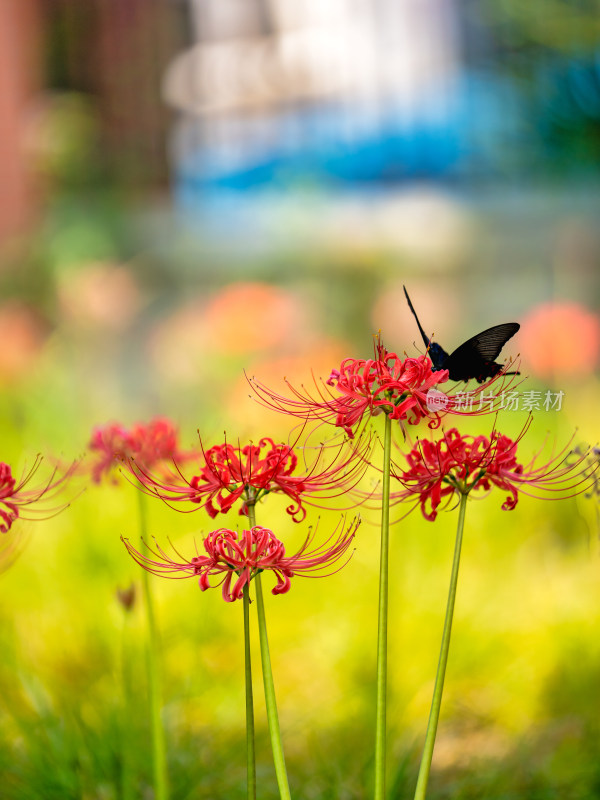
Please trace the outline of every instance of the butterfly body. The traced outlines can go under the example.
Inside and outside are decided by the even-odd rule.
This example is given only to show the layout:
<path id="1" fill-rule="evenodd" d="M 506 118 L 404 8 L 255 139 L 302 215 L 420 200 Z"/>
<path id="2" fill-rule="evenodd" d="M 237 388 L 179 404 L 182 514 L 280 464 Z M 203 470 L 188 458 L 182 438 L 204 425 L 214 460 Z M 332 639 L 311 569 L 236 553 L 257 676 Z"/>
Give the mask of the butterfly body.
<path id="1" fill-rule="evenodd" d="M 438 371 L 446 368 L 444 364 L 448 361 L 449 355 L 439 344 L 430 341 L 428 345 L 428 353 L 433 365 L 433 371 Z"/>
<path id="2" fill-rule="evenodd" d="M 433 371 L 448 370 L 450 379 L 455 381 L 475 379 L 480 383 L 499 374 L 503 369 L 503 365 L 495 361 L 507 341 L 516 334 L 520 327 L 519 323 L 505 323 L 491 327 L 472 337 L 462 344 L 449 355 L 439 344 L 431 341 L 422 327 L 405 288 L 403 287 L 409 307 L 414 316 L 433 365 Z"/>

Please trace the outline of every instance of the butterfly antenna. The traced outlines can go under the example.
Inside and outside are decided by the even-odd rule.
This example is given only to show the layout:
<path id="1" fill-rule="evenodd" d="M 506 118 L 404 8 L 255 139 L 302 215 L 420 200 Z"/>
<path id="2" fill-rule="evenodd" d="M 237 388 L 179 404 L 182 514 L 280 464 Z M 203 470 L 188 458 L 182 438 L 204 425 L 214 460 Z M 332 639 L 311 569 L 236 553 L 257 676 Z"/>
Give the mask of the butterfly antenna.
<path id="1" fill-rule="evenodd" d="M 413 306 L 410 299 L 405 286 L 403 286 L 404 293 L 409 307 L 417 323 L 420 332 L 426 347 L 429 348 L 431 342 L 431 338 L 427 337 L 423 328 L 420 322 Z"/>

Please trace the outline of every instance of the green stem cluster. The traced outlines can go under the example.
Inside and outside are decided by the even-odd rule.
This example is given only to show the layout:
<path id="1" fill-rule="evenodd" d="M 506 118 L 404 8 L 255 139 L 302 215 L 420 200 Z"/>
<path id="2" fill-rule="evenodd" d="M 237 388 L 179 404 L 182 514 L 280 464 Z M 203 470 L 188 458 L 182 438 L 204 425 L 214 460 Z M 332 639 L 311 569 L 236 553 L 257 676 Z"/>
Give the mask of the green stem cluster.
<path id="1" fill-rule="evenodd" d="M 254 712 L 250 639 L 250 601 L 249 584 L 243 588 L 243 608 L 244 628 L 245 662 L 246 735 L 247 749 L 247 800 L 256 800 L 256 777 L 255 744 Z"/>

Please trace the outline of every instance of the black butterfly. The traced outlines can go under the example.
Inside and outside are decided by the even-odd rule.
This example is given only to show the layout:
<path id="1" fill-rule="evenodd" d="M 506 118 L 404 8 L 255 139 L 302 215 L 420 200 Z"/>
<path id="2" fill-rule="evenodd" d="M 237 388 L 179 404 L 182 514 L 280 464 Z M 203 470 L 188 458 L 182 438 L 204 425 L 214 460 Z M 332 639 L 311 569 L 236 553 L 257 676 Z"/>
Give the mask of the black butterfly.
<path id="1" fill-rule="evenodd" d="M 455 381 L 475 379 L 480 383 L 499 374 L 503 369 L 503 365 L 495 361 L 507 341 L 516 334 L 520 327 L 519 323 L 506 323 L 494 326 L 485 330 L 463 343 L 449 355 L 439 344 L 433 342 L 427 337 L 414 309 L 405 287 L 403 289 L 410 309 L 415 318 L 429 355 L 433 364 L 433 371 L 448 369 L 450 379 Z M 517 371 L 504 374 L 519 374 Z"/>

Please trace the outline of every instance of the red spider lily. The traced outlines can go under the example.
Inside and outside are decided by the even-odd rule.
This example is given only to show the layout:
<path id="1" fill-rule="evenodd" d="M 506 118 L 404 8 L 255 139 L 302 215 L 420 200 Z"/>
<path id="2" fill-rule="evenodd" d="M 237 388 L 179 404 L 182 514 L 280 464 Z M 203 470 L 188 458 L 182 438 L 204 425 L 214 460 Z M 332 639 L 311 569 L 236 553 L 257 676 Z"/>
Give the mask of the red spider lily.
<path id="1" fill-rule="evenodd" d="M 336 415 L 336 426 L 342 427 L 349 436 L 353 436 L 353 430 L 365 413 L 374 414 L 381 412 L 387 413 L 392 420 L 406 420 L 412 425 L 432 416 L 427 404 L 427 394 L 432 387 L 449 379 L 447 370 L 432 372 L 432 361 L 426 356 L 402 360 L 394 353 L 388 353 L 381 344 L 376 344 L 376 359 L 367 360 L 347 359 L 343 361 L 339 370 L 333 370 L 327 382 L 328 386 L 334 387 L 341 396 Z"/>
<path id="2" fill-rule="evenodd" d="M 171 559 L 157 544 L 155 550 L 149 549 L 150 557 L 137 551 L 127 539 L 122 539 L 130 554 L 145 570 L 169 578 L 185 578 L 199 575 L 199 585 L 202 591 L 211 588 L 210 578 L 217 578 L 216 585 L 222 584 L 223 599 L 227 602 L 232 602 L 242 597 L 243 590 L 258 573 L 269 570 L 276 576 L 277 582 L 271 593 L 277 595 L 289 591 L 292 577 L 299 575 L 307 577 L 325 577 L 339 571 L 347 562 L 351 555 L 339 566 L 331 572 L 321 572 L 332 566 L 346 554 L 360 522 L 357 517 L 345 531 L 340 524 L 327 540 L 313 550 L 308 549 L 313 542 L 315 530 L 310 532 L 300 549 L 293 556 L 287 556 L 284 545 L 271 530 L 258 526 L 239 532 L 224 528 L 213 531 L 205 538 L 203 544 L 207 555 L 196 555 L 189 559 L 173 549 L 179 561 Z"/>
<path id="3" fill-rule="evenodd" d="M 49 510 L 46 505 L 38 506 L 39 501 L 46 501 L 53 498 L 75 468 L 69 468 L 62 477 L 56 478 L 56 469 L 46 482 L 34 488 L 26 488 L 39 468 L 42 460 L 39 455 L 30 470 L 23 475 L 19 482 L 13 477 L 10 466 L 0 461 L 0 533 L 4 534 L 8 532 L 17 519 L 31 520 L 44 518 L 52 516 L 64 507 Z"/>
<path id="4" fill-rule="evenodd" d="M 132 458 L 143 467 L 152 468 L 163 461 L 181 461 L 189 456 L 178 450 L 177 430 L 171 421 L 165 418 L 155 418 L 147 424 L 137 423 L 128 430 L 117 422 L 94 428 L 88 449 L 99 456 L 91 467 L 92 481 L 99 483 L 104 474 L 108 474 L 120 463 Z"/>
<path id="5" fill-rule="evenodd" d="M 378 336 L 375 341 L 375 353 L 372 359 L 345 359 L 339 369 L 334 369 L 325 383 L 316 381 L 314 396 L 303 387 L 299 391 L 288 383 L 292 397 L 287 397 L 271 391 L 254 379 L 250 381 L 260 401 L 267 407 L 305 420 L 314 419 L 341 427 L 352 439 L 357 428 L 366 415 L 385 413 L 392 419 L 414 425 L 427 418 L 431 427 L 438 427 L 441 421 L 441 413 L 454 412 L 472 415 L 490 412 L 498 398 L 486 398 L 487 406 L 480 401 L 479 407 L 473 407 L 475 397 L 483 398 L 483 392 L 493 383 L 493 379 L 479 387 L 475 393 L 458 392 L 456 396 L 435 391 L 434 387 L 448 380 L 448 370 L 435 370 L 427 354 L 402 360 L 396 353 L 387 351 Z"/>
<path id="6" fill-rule="evenodd" d="M 421 440 L 405 457 L 409 468 L 401 471 L 396 464 L 391 472 L 405 488 L 392 496 L 399 501 L 416 498 L 426 519 L 436 519 L 438 508 L 445 498 L 449 503 L 454 494 L 467 494 L 474 490 L 489 491 L 493 485 L 509 493 L 501 509 L 512 510 L 517 505 L 519 493 L 547 499 L 559 499 L 583 491 L 590 482 L 592 470 L 583 463 L 583 456 L 575 462 L 568 462 L 568 446 L 544 463 L 539 465 L 539 451 L 526 465 L 517 460 L 518 444 L 530 426 L 530 419 L 517 438 L 513 440 L 497 431 L 493 431 L 491 436 L 462 436 L 456 428 L 445 432 L 443 438 L 436 442 Z"/>
<path id="7" fill-rule="evenodd" d="M 202 447 L 198 473 L 187 479 L 180 470 L 163 478 L 153 475 L 134 460 L 130 464 L 131 469 L 146 492 L 158 496 L 166 502 L 190 502 L 198 507 L 204 507 L 213 519 L 220 513 L 227 513 L 236 502 L 240 500 L 240 514 L 248 515 L 248 505 L 254 505 L 268 493 L 284 494 L 293 501 L 286 510 L 297 523 L 306 517 L 305 503 L 318 505 L 317 501 L 338 496 L 352 490 L 364 473 L 368 465 L 365 455 L 369 445 L 367 440 L 359 440 L 354 447 L 330 445 L 320 448 L 317 459 L 300 472 L 298 454 L 291 445 L 279 444 L 269 437 L 263 437 L 258 443 L 235 447 L 226 442 L 206 450 Z M 326 455 L 333 447 L 334 455 L 325 463 Z"/>

